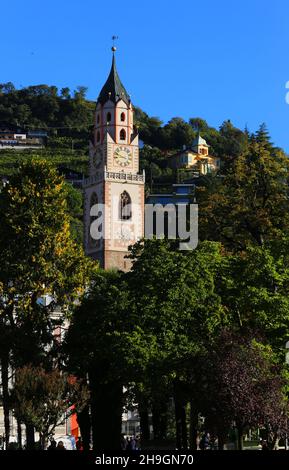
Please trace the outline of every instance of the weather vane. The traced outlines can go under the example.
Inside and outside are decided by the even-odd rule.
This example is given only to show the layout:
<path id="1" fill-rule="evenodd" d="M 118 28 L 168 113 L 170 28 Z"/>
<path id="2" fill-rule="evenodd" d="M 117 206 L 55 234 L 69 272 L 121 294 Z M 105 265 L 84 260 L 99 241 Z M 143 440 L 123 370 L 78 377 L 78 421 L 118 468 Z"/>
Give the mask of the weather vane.
<path id="1" fill-rule="evenodd" d="M 113 43 L 112 50 L 114 53 L 116 50 L 115 42 L 118 38 L 118 36 L 114 35 L 113 34 L 112 39 Z"/>

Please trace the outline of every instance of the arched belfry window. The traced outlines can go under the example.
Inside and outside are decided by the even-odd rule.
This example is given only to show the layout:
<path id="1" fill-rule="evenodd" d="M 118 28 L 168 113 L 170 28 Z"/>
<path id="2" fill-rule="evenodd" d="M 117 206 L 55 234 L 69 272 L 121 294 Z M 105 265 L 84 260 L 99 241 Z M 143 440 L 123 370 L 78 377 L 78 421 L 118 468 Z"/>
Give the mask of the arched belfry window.
<path id="1" fill-rule="evenodd" d="M 123 111 L 120 116 L 121 121 L 124 122 L 125 120 L 125 114 Z"/>
<path id="2" fill-rule="evenodd" d="M 98 143 L 100 140 L 100 133 L 101 132 L 97 131 L 97 138 L 96 139 Z"/>
<path id="3" fill-rule="evenodd" d="M 112 118 L 111 119 L 111 114 L 109 111 L 107 114 L 107 123 L 110 123 Z"/>
<path id="4" fill-rule="evenodd" d="M 120 199 L 120 219 L 123 220 L 127 220 L 131 219 L 132 215 L 131 200 L 130 195 L 126 192 L 128 191 L 125 191 L 121 194 Z"/>
<path id="5" fill-rule="evenodd" d="M 120 134 L 120 140 L 126 140 L 126 133 L 125 129 L 121 129 Z"/>

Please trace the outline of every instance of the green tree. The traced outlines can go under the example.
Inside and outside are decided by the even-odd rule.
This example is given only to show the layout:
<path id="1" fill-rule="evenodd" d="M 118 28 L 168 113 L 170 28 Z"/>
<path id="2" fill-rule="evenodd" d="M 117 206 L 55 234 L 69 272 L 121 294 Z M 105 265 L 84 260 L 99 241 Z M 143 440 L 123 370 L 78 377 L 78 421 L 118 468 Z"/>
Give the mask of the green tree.
<path id="1" fill-rule="evenodd" d="M 219 447 L 230 427 L 235 426 L 238 432 L 238 449 L 243 450 L 243 436 L 245 429 L 262 427 L 273 433 L 271 441 L 272 448 L 274 448 L 276 441 L 281 434 L 285 434 L 287 429 L 288 407 L 288 399 L 285 393 L 285 385 L 289 383 L 282 372 L 282 368 L 277 366 L 272 349 L 255 338 L 248 330 L 241 335 L 225 329 L 204 356 L 199 359 L 197 365 L 191 365 L 194 370 L 192 377 L 194 381 L 192 385 L 192 392 L 194 397 L 199 403 L 200 408 L 206 419 L 206 428 L 219 436 Z"/>
<path id="2" fill-rule="evenodd" d="M 88 373 L 91 396 L 91 409 L 94 447 L 105 448 L 109 434 L 112 448 L 120 448 L 120 429 L 122 408 L 125 402 L 123 387 L 130 391 L 136 383 L 136 396 L 143 398 L 141 383 L 145 384 L 146 390 L 154 390 L 151 401 L 154 411 L 155 432 L 160 436 L 165 436 L 165 424 L 161 424 L 161 416 L 165 416 L 167 403 L 160 407 L 163 384 L 167 382 L 167 392 L 177 382 L 182 371 L 184 358 L 196 354 L 202 347 L 203 342 L 211 337 L 222 322 L 223 315 L 219 297 L 215 290 L 214 281 L 221 258 L 218 245 L 207 243 L 193 252 L 185 254 L 177 251 L 165 241 L 146 241 L 135 245 L 130 252 L 133 262 L 132 271 L 126 274 L 111 272 L 100 272 L 87 292 L 80 306 L 75 310 L 67 336 L 67 347 L 70 371 L 80 377 Z"/>
<path id="3" fill-rule="evenodd" d="M 229 120 L 223 122 L 221 126 L 219 131 L 221 139 L 219 142 L 219 148 L 217 149 L 217 153 L 223 160 L 225 170 L 228 166 L 230 169 L 230 163 L 236 158 L 241 155 L 246 151 L 248 146 L 248 142 L 247 135 L 241 130 L 237 128 Z"/>
<path id="4" fill-rule="evenodd" d="M 8 369 L 9 363 L 21 366 L 30 363 L 43 362 L 45 355 L 45 345 L 51 344 L 53 323 L 50 314 L 56 304 L 65 311 L 70 303 L 77 299 L 85 288 L 92 265 L 85 257 L 82 250 L 71 238 L 64 180 L 51 165 L 39 158 L 20 166 L 19 171 L 0 192 L 0 249 L 2 257 L 2 264 L 0 276 L 0 287 L 1 331 L 5 340 L 1 345 L 1 367 L 6 439 L 9 440 L 9 408 Z M 49 295 L 53 302 L 43 302 Z"/>
<path id="5" fill-rule="evenodd" d="M 154 146 L 158 146 L 157 144 L 158 134 L 162 124 L 162 121 L 157 117 L 150 117 L 143 111 L 140 108 L 136 107 L 134 109 L 134 118 L 135 124 L 139 132 L 141 138 L 146 144 Z"/>
<path id="6" fill-rule="evenodd" d="M 70 89 L 67 87 L 63 87 L 60 92 L 61 93 L 61 97 L 65 99 L 69 99 L 71 98 L 70 93 Z"/>
<path id="7" fill-rule="evenodd" d="M 77 86 L 76 90 L 74 92 L 74 98 L 77 100 L 81 101 L 85 99 L 88 88 L 84 86 Z"/>
<path id="8" fill-rule="evenodd" d="M 184 371 L 184 364 L 188 357 L 195 357 L 211 339 L 225 320 L 219 295 L 216 291 L 215 284 L 216 275 L 222 261 L 218 245 L 213 243 L 203 243 L 195 251 L 182 253 L 166 241 L 148 240 L 134 246 L 131 251 L 133 262 L 132 270 L 126 275 L 130 291 L 129 297 L 131 302 L 130 310 L 135 312 L 134 317 L 139 317 L 139 324 L 144 336 L 143 342 L 147 356 L 146 376 L 143 382 L 146 390 L 155 390 L 161 387 L 160 381 L 166 382 L 167 390 L 171 389 L 175 399 L 177 448 L 187 447 L 186 428 L 186 401 L 181 390 L 181 384 Z M 163 413 L 163 407 L 158 406 L 163 401 L 154 395 L 153 403 L 155 411 Z M 166 432 L 163 428 L 163 438 Z"/>
<path id="9" fill-rule="evenodd" d="M 69 371 L 80 378 L 89 377 L 91 417 L 93 436 L 93 445 L 95 449 L 103 449 L 107 448 L 120 449 L 121 419 L 124 402 L 123 387 L 128 384 L 140 366 L 139 358 L 142 354 L 143 346 L 140 339 L 137 327 L 137 322 L 128 309 L 128 293 L 123 274 L 112 271 L 100 271 L 95 277 L 82 302 L 76 309 L 72 317 L 66 340 L 66 350 L 69 354 Z"/>
<path id="10" fill-rule="evenodd" d="M 207 123 L 204 119 L 197 117 L 195 118 L 191 118 L 189 119 L 189 123 L 192 127 L 195 132 L 198 132 L 202 133 L 208 130 L 209 128 L 208 124 Z"/>
<path id="11" fill-rule="evenodd" d="M 70 184 L 71 183 L 66 183 L 66 190 L 67 192 L 66 197 L 68 210 L 70 217 L 70 226 L 71 234 L 74 240 L 81 246 L 83 242 L 83 221 L 82 223 L 83 215 L 83 199 L 81 191 Z"/>
<path id="12" fill-rule="evenodd" d="M 51 371 L 47 371 L 41 367 L 33 367 L 28 365 L 15 371 L 15 380 L 11 394 L 11 400 L 15 416 L 20 422 L 31 425 L 38 431 L 40 436 L 41 448 L 45 449 L 49 438 L 53 436 L 56 427 L 61 424 L 71 415 L 76 412 L 80 412 L 86 405 L 89 398 L 88 390 L 83 384 L 74 377 L 55 369 Z"/>
<path id="13" fill-rule="evenodd" d="M 189 124 L 179 117 L 173 117 L 160 131 L 160 142 L 159 147 L 166 149 L 174 149 L 179 150 L 185 145 L 190 146 L 195 136 L 195 133 L 190 124 Z"/>
<path id="14" fill-rule="evenodd" d="M 246 252 L 227 258 L 226 268 L 224 268 L 221 286 L 223 302 L 233 325 L 239 330 L 241 335 L 244 330 L 249 329 L 260 331 L 266 340 L 271 345 L 281 364 L 284 362 L 284 347 L 289 338 L 289 312 L 288 293 L 289 289 L 288 252 L 288 239 L 280 241 L 275 241 L 264 246 L 249 247 Z"/>
<path id="15" fill-rule="evenodd" d="M 248 152 L 235 159 L 230 169 L 224 178 L 219 179 L 219 184 L 211 187 L 200 187 L 197 197 L 199 202 L 200 224 L 200 231 L 202 238 L 221 241 L 228 249 L 243 249 L 249 245 L 263 245 L 266 240 L 283 237 L 283 233 L 288 230 L 288 211 L 289 207 L 288 180 L 288 171 L 289 167 L 288 160 L 281 151 L 274 155 L 257 143 L 251 143 Z"/>
<path id="16" fill-rule="evenodd" d="M 13 93 L 15 91 L 15 87 L 13 83 L 12 82 L 8 82 L 6 83 L 0 84 L 0 93 L 7 94 Z"/>
<path id="17" fill-rule="evenodd" d="M 268 151 L 273 150 L 273 146 L 270 140 L 270 136 L 266 125 L 265 123 L 262 123 L 257 131 L 254 136 L 254 139 L 257 143 Z"/>

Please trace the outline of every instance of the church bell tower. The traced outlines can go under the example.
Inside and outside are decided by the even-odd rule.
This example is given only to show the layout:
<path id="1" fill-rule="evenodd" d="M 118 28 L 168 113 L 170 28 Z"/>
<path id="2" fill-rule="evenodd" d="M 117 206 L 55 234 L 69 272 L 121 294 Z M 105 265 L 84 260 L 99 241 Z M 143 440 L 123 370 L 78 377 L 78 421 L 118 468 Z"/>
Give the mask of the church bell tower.
<path id="1" fill-rule="evenodd" d="M 97 100 L 93 133 L 89 146 L 89 176 L 84 182 L 84 220 L 85 234 L 84 241 L 86 254 L 100 261 L 100 265 L 105 269 L 115 268 L 125 271 L 130 270 L 130 261 L 124 257 L 128 254 L 128 247 L 144 236 L 144 174 L 139 174 L 139 157 L 138 134 L 133 122 L 134 114 L 131 100 L 120 79 L 116 67 L 115 54 L 116 48 L 112 47 L 113 56 L 111 70 Z M 102 238 L 96 239 L 91 228 L 97 218 L 100 233 Z M 104 210 L 102 214 L 93 208 L 98 204 L 103 204 Z"/>

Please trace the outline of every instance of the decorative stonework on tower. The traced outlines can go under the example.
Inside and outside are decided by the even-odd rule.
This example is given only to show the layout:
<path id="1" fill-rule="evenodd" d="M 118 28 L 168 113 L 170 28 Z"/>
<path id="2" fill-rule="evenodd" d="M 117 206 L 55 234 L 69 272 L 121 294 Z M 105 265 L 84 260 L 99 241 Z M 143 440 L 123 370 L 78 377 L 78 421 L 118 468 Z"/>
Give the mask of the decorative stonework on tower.
<path id="1" fill-rule="evenodd" d="M 133 122 L 133 109 L 130 97 L 122 84 L 116 69 L 115 54 L 116 47 L 112 47 L 113 54 L 111 71 L 97 99 L 93 135 L 90 142 L 89 157 L 89 176 L 84 183 L 84 190 L 85 202 L 84 206 L 85 248 L 86 254 L 100 261 L 101 266 L 106 269 L 117 268 L 125 271 L 130 269 L 130 261 L 124 258 L 128 252 L 128 246 L 133 244 L 144 235 L 144 174 L 139 174 L 139 157 L 138 134 Z M 97 215 L 91 213 L 91 207 L 97 204 L 104 204 L 105 208 L 101 226 L 103 237 L 97 241 L 92 235 L 90 228 Z"/>

